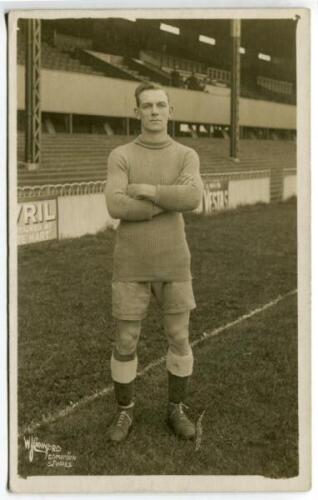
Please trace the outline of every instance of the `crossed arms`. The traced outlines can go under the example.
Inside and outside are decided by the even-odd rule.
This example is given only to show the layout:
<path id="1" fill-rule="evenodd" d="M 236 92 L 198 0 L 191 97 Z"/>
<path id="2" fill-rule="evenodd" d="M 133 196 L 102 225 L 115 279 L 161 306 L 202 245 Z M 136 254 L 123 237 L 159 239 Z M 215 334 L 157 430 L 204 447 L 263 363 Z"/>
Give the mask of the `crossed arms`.
<path id="1" fill-rule="evenodd" d="M 150 220 L 155 216 L 165 211 L 179 211 L 181 212 L 195 209 L 199 204 L 201 200 L 203 187 L 201 178 L 199 172 L 199 161 L 195 152 L 191 151 L 187 152 L 182 171 L 172 185 L 128 184 L 127 164 L 124 157 L 115 151 L 110 156 L 108 166 L 108 175 L 105 193 L 106 197 L 108 210 L 111 216 L 122 220 L 133 221 L 139 221 Z"/>

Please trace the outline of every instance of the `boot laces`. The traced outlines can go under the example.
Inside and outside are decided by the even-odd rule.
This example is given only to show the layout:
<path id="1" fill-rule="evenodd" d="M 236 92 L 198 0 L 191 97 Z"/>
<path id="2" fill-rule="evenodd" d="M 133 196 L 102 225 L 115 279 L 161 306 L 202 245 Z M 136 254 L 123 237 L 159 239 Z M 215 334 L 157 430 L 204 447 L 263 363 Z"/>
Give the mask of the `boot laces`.
<path id="1" fill-rule="evenodd" d="M 174 407 L 173 413 L 179 413 L 181 417 L 182 416 L 183 416 L 187 418 L 184 412 L 184 409 L 189 409 L 189 407 L 182 402 L 175 404 L 175 409 Z"/>
<path id="2" fill-rule="evenodd" d="M 122 410 L 119 415 L 116 425 L 118 426 L 116 427 L 122 427 L 124 423 L 125 419 L 128 419 L 129 423 L 131 423 L 131 418 L 128 413 L 124 410 Z"/>

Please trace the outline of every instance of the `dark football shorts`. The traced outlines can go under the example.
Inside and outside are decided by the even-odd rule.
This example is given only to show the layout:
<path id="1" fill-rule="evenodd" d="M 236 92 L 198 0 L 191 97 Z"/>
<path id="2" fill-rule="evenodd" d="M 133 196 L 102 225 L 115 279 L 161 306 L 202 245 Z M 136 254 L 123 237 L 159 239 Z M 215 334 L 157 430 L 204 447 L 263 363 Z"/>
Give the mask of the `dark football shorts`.
<path id="1" fill-rule="evenodd" d="M 187 281 L 183 282 L 112 282 L 112 313 L 115 318 L 123 320 L 141 320 L 146 317 L 151 295 L 155 297 L 164 314 L 170 314 L 183 312 L 191 310 L 196 307 L 192 286 L 192 281 Z"/>

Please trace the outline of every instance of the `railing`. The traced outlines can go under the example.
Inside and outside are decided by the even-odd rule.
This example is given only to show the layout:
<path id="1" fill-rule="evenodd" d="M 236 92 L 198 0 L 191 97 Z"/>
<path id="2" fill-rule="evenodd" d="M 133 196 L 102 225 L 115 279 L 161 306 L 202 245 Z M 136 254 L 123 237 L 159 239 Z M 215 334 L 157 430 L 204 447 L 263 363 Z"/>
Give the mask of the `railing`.
<path id="1" fill-rule="evenodd" d="M 220 173 L 215 172 L 209 173 L 202 173 L 201 176 L 203 180 L 214 178 L 217 179 L 229 179 L 234 180 L 262 178 L 270 176 L 270 169 L 265 169 L 261 170 L 250 170 L 219 172 Z"/>
<path id="2" fill-rule="evenodd" d="M 45 196 L 66 196 L 75 195 L 94 194 L 103 192 L 106 182 L 105 180 L 101 181 L 93 181 L 76 183 L 56 184 L 55 185 L 51 184 L 19 187 L 18 190 L 18 200 L 32 198 L 32 199 L 41 198 Z"/>
<path id="3" fill-rule="evenodd" d="M 18 200 L 27 199 L 35 199 L 54 196 L 66 196 L 102 193 L 105 190 L 106 180 L 101 180 L 99 181 L 86 181 L 73 183 L 59 184 L 51 184 L 27 186 L 18 187 Z M 265 177 L 269 175 L 269 170 L 257 170 L 255 171 L 241 171 L 233 172 L 211 173 L 205 173 L 201 174 L 203 181 L 208 178 L 220 178 L 243 179 Z"/>
<path id="4" fill-rule="evenodd" d="M 67 196 L 78 195 L 95 194 L 104 192 L 106 180 L 102 180 L 98 181 L 94 181 L 59 184 L 50 184 L 18 187 L 18 200 L 33 199 L 42 199 L 43 197 L 60 196 L 60 197 Z M 239 171 L 212 173 L 202 173 L 201 176 L 203 181 L 208 181 L 212 179 L 244 180 L 251 179 L 256 179 L 268 177 L 273 177 L 269 169 L 265 169 L 261 170 Z M 281 173 L 284 177 L 290 175 L 296 175 L 296 169 L 292 168 L 284 168 Z"/>
<path id="5" fill-rule="evenodd" d="M 286 95 L 291 96 L 293 92 L 293 84 L 289 82 L 277 80 L 261 76 L 257 76 L 257 84 L 263 88 L 264 88 L 273 92 L 274 92 Z"/>

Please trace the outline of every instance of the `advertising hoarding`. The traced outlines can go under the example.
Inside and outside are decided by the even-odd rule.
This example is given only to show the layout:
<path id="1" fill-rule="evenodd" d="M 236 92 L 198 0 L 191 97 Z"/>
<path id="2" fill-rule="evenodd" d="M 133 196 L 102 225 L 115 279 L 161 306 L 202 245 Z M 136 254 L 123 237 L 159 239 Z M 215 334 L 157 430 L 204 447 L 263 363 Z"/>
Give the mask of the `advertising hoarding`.
<path id="1" fill-rule="evenodd" d="M 57 239 L 58 235 L 58 222 L 57 199 L 52 197 L 51 199 L 22 201 L 18 203 L 18 216 L 17 220 L 18 230 L 18 245 L 22 245 L 32 243 L 49 240 Z"/>

